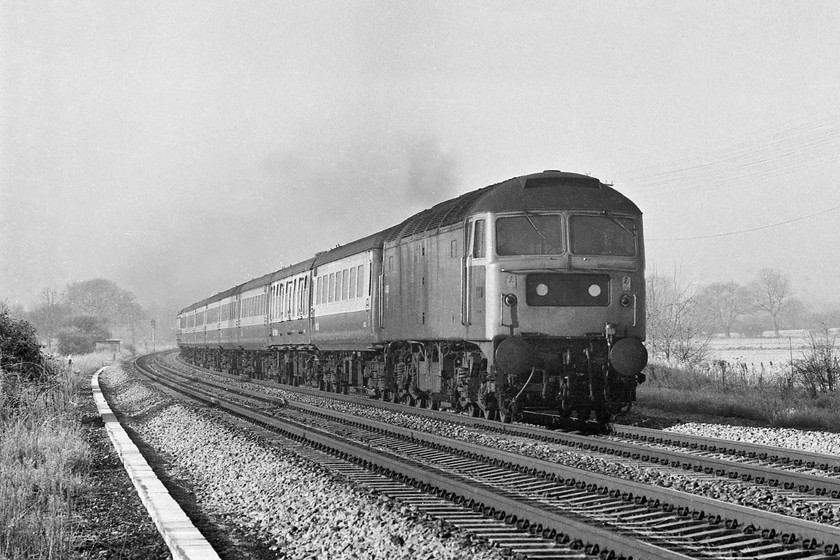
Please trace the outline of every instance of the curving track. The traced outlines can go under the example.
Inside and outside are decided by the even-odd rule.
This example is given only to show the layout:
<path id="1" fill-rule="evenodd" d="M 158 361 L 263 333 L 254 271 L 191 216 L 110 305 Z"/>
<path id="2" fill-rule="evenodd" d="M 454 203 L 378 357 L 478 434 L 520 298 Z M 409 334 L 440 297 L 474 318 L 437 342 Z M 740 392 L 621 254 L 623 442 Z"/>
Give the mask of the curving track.
<path id="1" fill-rule="evenodd" d="M 527 555 L 564 554 L 551 548 L 557 541 L 606 557 L 665 558 L 725 558 L 737 553 L 746 558 L 820 558 L 837 552 L 840 534 L 837 528 L 739 506 L 670 489 L 622 480 L 476 444 L 472 444 L 302 403 L 271 396 L 258 384 L 231 383 L 230 376 L 185 374 L 157 363 L 158 378 L 180 390 L 298 440 L 310 442 L 343 456 L 343 460 L 385 473 L 399 473 L 399 481 L 438 499 L 442 496 L 469 508 L 469 524 L 475 524 L 479 533 L 494 535 L 494 530 L 481 524 L 508 521 L 529 541 L 519 552 Z M 641 447 L 639 443 L 555 433 L 533 427 L 490 423 L 486 426 L 505 433 L 505 437 L 536 438 L 577 446 L 580 451 L 631 458 L 676 466 L 701 478 L 715 477 L 717 471 L 732 472 L 742 466 L 713 467 L 687 451 Z M 500 536 L 497 543 L 516 552 L 517 538 Z M 484 420 L 445 415 L 449 419 L 482 427 Z M 422 414 L 440 414 L 430 411 L 410 410 Z M 819 489 L 826 488 L 821 476 Z"/>

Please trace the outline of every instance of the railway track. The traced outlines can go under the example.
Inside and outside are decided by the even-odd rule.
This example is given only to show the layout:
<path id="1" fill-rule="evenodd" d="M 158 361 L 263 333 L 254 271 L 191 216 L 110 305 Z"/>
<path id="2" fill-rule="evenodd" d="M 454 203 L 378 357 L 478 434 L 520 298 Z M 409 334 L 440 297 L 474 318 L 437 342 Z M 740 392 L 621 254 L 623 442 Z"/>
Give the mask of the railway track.
<path id="1" fill-rule="evenodd" d="M 413 407 L 389 402 L 373 401 L 366 397 L 329 393 L 306 387 L 294 387 L 259 381 L 249 382 L 320 397 L 324 397 L 369 407 L 374 405 L 390 410 L 411 413 L 425 418 L 450 419 L 463 425 L 499 433 L 506 436 L 525 437 L 608 457 L 627 459 L 664 467 L 672 466 L 683 470 L 698 472 L 774 488 L 806 494 L 822 499 L 840 500 L 840 457 L 782 448 L 672 433 L 636 427 L 615 425 L 611 436 L 582 435 L 570 432 L 548 430 L 543 427 L 523 424 L 502 424 L 495 421 Z"/>
<path id="2" fill-rule="evenodd" d="M 298 403 L 286 402 L 250 389 L 234 389 L 241 404 L 223 403 L 218 392 L 233 390 L 233 383 L 210 384 L 202 397 L 263 425 L 293 421 L 277 418 L 292 410 L 297 418 L 307 418 L 309 425 L 321 423 L 316 437 L 295 432 L 295 438 L 309 441 L 325 437 L 333 443 L 318 441 L 319 446 L 330 447 L 353 462 L 385 472 L 400 472 L 400 484 L 410 483 L 415 491 L 434 491 L 459 502 L 480 518 L 511 522 L 521 532 L 551 541 L 566 540 L 599 555 L 605 548 L 617 555 L 649 558 L 730 557 L 735 553 L 754 558 L 821 558 L 836 553 L 840 532 L 835 528 L 638 483 L 634 483 L 492 449 L 393 426 Z M 168 376 L 183 375 L 182 383 L 193 386 L 207 379 L 169 371 Z M 350 438 L 344 450 L 330 438 L 333 431 Z M 506 425 L 500 430 L 511 433 L 529 432 L 532 428 Z M 543 431 L 537 435 L 543 439 L 569 436 Z M 277 404 L 285 405 L 282 414 L 278 414 Z M 715 474 L 702 472 L 696 476 L 709 477 Z M 391 464 L 382 464 L 384 452 Z"/>

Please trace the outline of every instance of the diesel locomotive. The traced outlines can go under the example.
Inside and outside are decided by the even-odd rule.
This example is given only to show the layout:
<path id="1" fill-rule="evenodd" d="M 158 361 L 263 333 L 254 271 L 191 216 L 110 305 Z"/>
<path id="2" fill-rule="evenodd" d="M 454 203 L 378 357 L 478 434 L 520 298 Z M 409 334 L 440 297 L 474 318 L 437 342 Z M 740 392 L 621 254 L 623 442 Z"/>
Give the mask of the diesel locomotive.
<path id="1" fill-rule="evenodd" d="M 184 308 L 177 316 L 177 340 L 184 360 L 211 369 L 294 385 L 308 385 L 330 391 L 365 393 L 371 397 L 435 409 L 446 408 L 505 421 L 538 415 L 586 420 L 593 416 L 601 424 L 630 409 L 646 363 L 643 217 L 637 206 L 614 188 L 586 175 L 557 171 L 547 171 L 513 178 L 449 199 L 406 219 L 402 223 L 234 287 Z"/>

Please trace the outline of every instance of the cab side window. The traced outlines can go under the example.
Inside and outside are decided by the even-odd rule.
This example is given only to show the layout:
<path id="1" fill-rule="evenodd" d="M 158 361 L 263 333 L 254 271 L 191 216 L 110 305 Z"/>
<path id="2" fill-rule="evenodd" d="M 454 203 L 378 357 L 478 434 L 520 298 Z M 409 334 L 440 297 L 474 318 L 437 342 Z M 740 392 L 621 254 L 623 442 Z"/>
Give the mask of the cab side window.
<path id="1" fill-rule="evenodd" d="M 477 220 L 474 222 L 473 243 L 473 247 L 472 256 L 475 258 L 482 258 L 486 256 L 485 239 L 485 220 Z"/>

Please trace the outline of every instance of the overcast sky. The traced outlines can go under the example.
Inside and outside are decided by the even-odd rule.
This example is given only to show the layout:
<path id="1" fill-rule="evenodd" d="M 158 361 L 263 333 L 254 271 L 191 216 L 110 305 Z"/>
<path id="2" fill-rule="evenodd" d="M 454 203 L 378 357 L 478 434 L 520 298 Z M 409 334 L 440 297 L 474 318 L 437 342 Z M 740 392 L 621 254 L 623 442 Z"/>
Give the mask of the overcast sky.
<path id="1" fill-rule="evenodd" d="M 840 2 L 611 2 L 195 1 L 26 1 L 0 3 L 0 300 L 30 306 L 44 287 L 62 288 L 69 282 L 104 276 L 136 294 L 143 305 L 174 310 L 235 284 L 392 225 L 437 202 L 513 176 L 552 168 L 587 173 L 610 183 L 636 201 L 645 215 L 649 271 L 672 275 L 676 269 L 683 281 L 751 280 L 763 266 L 785 270 L 801 300 L 840 300 Z"/>

